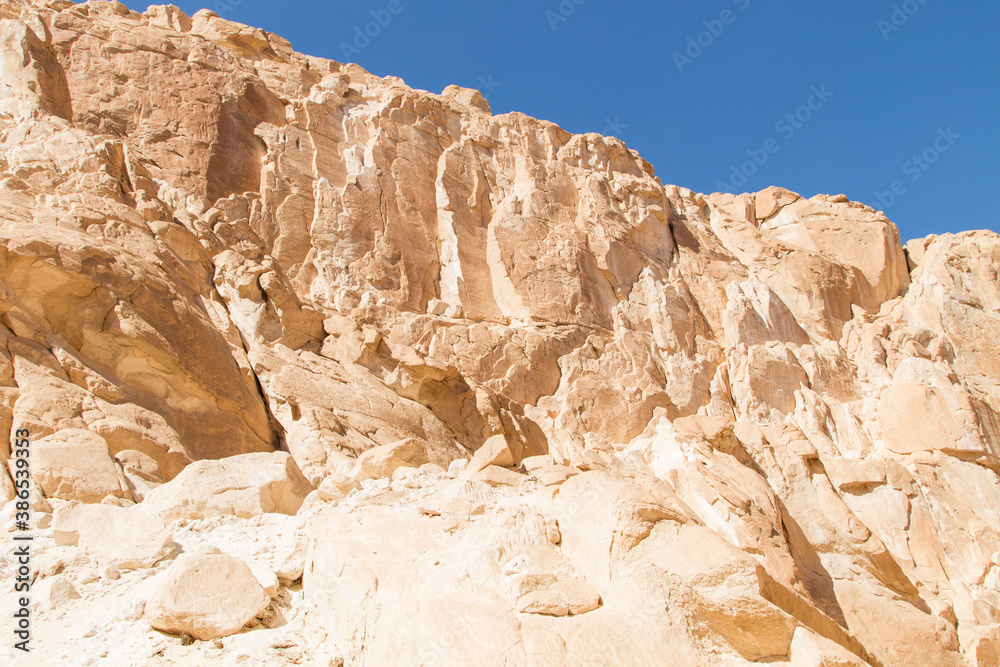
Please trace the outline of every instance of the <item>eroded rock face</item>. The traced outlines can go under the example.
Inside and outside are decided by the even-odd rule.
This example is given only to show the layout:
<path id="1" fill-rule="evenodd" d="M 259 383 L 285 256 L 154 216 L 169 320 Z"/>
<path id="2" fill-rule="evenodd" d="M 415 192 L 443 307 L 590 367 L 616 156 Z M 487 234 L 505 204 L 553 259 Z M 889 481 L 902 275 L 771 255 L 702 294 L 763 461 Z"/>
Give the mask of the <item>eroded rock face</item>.
<path id="1" fill-rule="evenodd" d="M 778 187 L 747 195 L 701 195 L 659 182 L 649 164 L 617 139 L 570 133 L 518 113 L 493 116 L 479 93 L 451 86 L 438 96 L 348 65 L 296 54 L 282 38 L 202 12 L 190 18 L 171 5 L 138 14 L 115 2 L 0 0 L 0 428 L 31 431 L 36 518 L 54 515 L 43 589 L 49 599 L 39 630 L 57 649 L 78 631 L 67 618 L 100 598 L 127 598 L 115 619 L 133 639 L 105 639 L 113 661 L 161 654 L 140 610 L 144 604 L 156 628 L 199 638 L 229 636 L 249 622 L 289 631 L 280 649 L 232 636 L 222 650 L 268 664 L 338 658 L 353 664 L 568 664 L 586 655 L 594 664 L 749 664 L 989 665 L 1000 648 L 1000 236 L 974 231 L 902 243 L 886 216 L 842 196 L 805 198 Z M 256 562 L 259 577 L 239 569 L 238 606 L 185 587 L 186 612 L 174 603 L 183 581 L 153 592 L 151 577 L 180 552 L 207 546 Z M 170 659 L 208 662 L 208 648 L 195 643 Z M 5 501 L 15 492 L 9 475 L 0 480 Z"/>

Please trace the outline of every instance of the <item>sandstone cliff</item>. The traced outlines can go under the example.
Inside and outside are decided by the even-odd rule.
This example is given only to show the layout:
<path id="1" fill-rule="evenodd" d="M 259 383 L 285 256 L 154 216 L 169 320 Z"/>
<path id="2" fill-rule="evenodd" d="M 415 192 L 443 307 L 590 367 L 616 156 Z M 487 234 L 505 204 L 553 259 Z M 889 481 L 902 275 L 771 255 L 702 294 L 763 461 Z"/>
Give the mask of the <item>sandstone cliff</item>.
<path id="1" fill-rule="evenodd" d="M 703 195 L 659 182 L 649 164 L 617 139 L 572 133 L 519 113 L 494 116 L 478 92 L 453 86 L 435 95 L 343 64 L 297 54 L 283 38 L 202 12 L 190 18 L 171 5 L 136 13 L 115 2 L 0 1 L 0 431 L 30 430 L 38 538 L 34 664 L 146 664 L 549 665 L 1000 665 L 1000 236 L 989 231 L 937 236 L 901 245 L 897 229 L 883 214 L 841 196 L 806 199 L 778 187 L 751 195 Z M 4 591 L 14 568 L 10 531 L 2 538 Z M 10 476 L 2 476 L 0 501 L 15 498 Z M 13 502 L 2 515 L 13 532 Z"/>

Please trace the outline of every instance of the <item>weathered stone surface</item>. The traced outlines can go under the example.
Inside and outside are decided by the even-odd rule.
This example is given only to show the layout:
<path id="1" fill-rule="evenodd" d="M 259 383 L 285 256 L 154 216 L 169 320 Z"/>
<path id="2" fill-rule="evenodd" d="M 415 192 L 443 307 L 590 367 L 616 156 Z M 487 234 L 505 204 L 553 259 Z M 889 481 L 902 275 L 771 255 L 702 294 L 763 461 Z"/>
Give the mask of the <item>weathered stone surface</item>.
<path id="1" fill-rule="evenodd" d="M 790 650 L 790 660 L 792 667 L 864 667 L 868 664 L 842 647 L 831 641 L 819 636 L 803 627 L 799 627 L 795 630 Z"/>
<path id="2" fill-rule="evenodd" d="M 227 514 L 248 517 L 269 512 L 294 515 L 312 488 L 299 470 L 291 456 L 283 452 L 240 455 L 217 461 L 201 461 L 190 465 L 173 480 L 151 491 L 141 505 L 144 510 L 157 515 L 168 521 L 180 518 L 194 519 Z"/>
<path id="3" fill-rule="evenodd" d="M 223 554 L 184 554 L 162 574 L 145 606 L 144 615 L 149 624 L 158 631 L 179 635 L 185 634 L 200 640 L 210 640 L 234 634 L 266 608 L 270 599 L 250 568 L 242 561 Z"/>
<path id="4" fill-rule="evenodd" d="M 756 660 L 803 665 L 993 665 L 1000 640 L 1000 235 L 985 231 L 927 237 L 905 244 L 885 215 L 841 196 L 802 197 L 779 187 L 744 195 L 703 195 L 659 182 L 649 164 L 617 139 L 572 133 L 517 113 L 494 115 L 479 92 L 453 86 L 437 96 L 360 68 L 297 54 L 282 38 L 202 11 L 191 18 L 171 5 L 136 13 L 115 2 L 0 0 L 0 431 L 31 431 L 34 519 L 42 537 L 79 552 L 40 558 L 41 582 L 60 576 L 82 595 L 39 610 L 39 662 L 57 664 L 83 644 L 108 649 L 80 659 L 125 664 L 159 655 L 158 634 L 136 630 L 150 565 L 170 546 L 163 519 L 184 552 L 223 547 L 272 570 L 282 585 L 258 629 L 215 645 L 176 647 L 175 664 L 222 662 L 353 664 L 614 664 L 744 665 Z M 259 613 L 275 582 L 267 573 L 236 592 L 240 608 L 193 588 L 181 633 L 220 613 L 230 633 Z M 0 446 L 2 521 L 16 530 L 10 451 Z M 76 616 L 107 619 L 111 629 L 82 627 Z"/>
<path id="5" fill-rule="evenodd" d="M 370 449 L 360 456 L 352 473 L 352 479 L 361 480 L 379 477 L 391 477 L 397 468 L 404 467 L 417 468 L 429 462 L 427 449 L 424 443 L 415 439 L 408 439 L 399 442 L 381 446 Z"/>
<path id="6" fill-rule="evenodd" d="M 32 597 L 34 604 L 43 609 L 49 609 L 53 610 L 62 608 L 72 601 L 79 600 L 81 597 L 75 586 L 65 576 L 57 575 L 39 581 L 37 585 L 32 587 Z"/>
<path id="7" fill-rule="evenodd" d="M 470 477 L 490 466 L 513 467 L 519 464 L 509 446 L 504 436 L 498 434 L 488 439 L 475 453 L 463 473 L 466 477 Z"/>
<path id="8" fill-rule="evenodd" d="M 68 545 L 77 544 L 101 565 L 110 566 L 122 570 L 148 568 L 172 554 L 176 547 L 170 533 L 159 518 L 142 511 L 138 508 L 124 508 L 106 504 L 88 505 L 70 503 L 57 508 L 53 521 L 53 531 L 57 544 Z"/>
<path id="9" fill-rule="evenodd" d="M 96 503 L 108 495 L 122 496 L 126 493 L 121 486 L 114 461 L 109 454 L 107 441 L 90 431 L 78 429 L 68 429 L 40 439 L 32 445 L 32 472 L 39 486 L 48 497 Z"/>

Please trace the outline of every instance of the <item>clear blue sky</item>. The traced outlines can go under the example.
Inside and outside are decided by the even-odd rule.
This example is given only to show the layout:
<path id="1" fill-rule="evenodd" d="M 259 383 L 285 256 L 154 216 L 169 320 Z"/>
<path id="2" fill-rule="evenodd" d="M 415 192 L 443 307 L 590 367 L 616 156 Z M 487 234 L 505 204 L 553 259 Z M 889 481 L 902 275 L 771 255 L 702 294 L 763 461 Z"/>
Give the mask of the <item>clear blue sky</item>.
<path id="1" fill-rule="evenodd" d="M 177 3 L 190 14 L 205 6 L 230 19 L 284 35 L 301 52 L 343 61 L 346 44 L 351 60 L 380 75 L 398 75 L 413 87 L 439 92 L 452 83 L 483 90 L 496 114 L 515 110 L 558 123 L 569 131 L 616 134 L 655 166 L 662 181 L 701 191 L 754 191 L 777 184 L 805 195 L 842 193 L 885 211 L 899 226 L 904 240 L 934 233 L 985 228 L 1000 231 L 997 202 L 1000 191 L 1000 3 L 982 0 L 846 0 L 819 2 L 766 2 L 762 0 L 712 0 L 707 2 L 604 0 L 225 0 L 230 6 L 202 1 Z M 141 12 L 146 4 L 131 0 L 125 3 Z M 376 37 L 356 39 L 366 27 Z"/>

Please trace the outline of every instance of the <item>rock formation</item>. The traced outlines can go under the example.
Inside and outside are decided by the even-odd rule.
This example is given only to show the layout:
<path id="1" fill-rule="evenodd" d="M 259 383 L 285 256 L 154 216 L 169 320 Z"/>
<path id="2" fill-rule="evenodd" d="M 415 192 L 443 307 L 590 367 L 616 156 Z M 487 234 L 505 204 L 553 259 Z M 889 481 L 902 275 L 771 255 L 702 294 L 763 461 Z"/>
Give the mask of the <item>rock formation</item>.
<path id="1" fill-rule="evenodd" d="M 453 86 L 435 95 L 348 65 L 302 55 L 276 35 L 200 13 L 156 5 L 141 15 L 116 2 L 0 1 L 0 431 L 30 431 L 34 549 L 32 664 L 594 665 L 993 666 L 1000 664 L 1000 239 L 992 232 L 949 234 L 901 244 L 897 229 L 883 214 L 841 196 L 804 198 L 778 187 L 746 195 L 703 195 L 659 182 L 650 164 L 615 138 L 575 134 L 518 113 L 494 116 L 478 92 Z M 15 461 L 6 443 L 1 452 L 11 475 L 1 476 L 3 616 L 12 614 Z M 0 660 L 13 665 L 29 659 L 5 644 Z"/>

